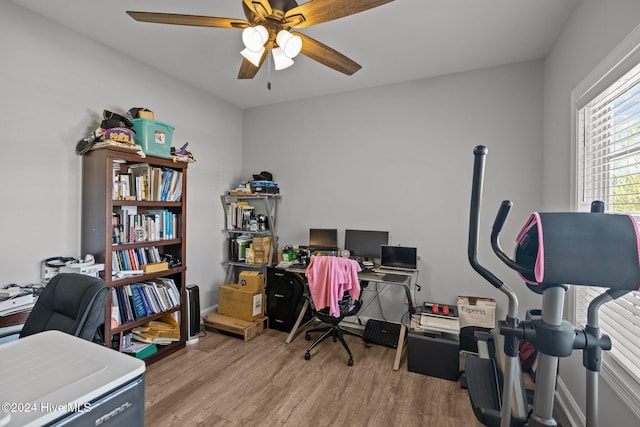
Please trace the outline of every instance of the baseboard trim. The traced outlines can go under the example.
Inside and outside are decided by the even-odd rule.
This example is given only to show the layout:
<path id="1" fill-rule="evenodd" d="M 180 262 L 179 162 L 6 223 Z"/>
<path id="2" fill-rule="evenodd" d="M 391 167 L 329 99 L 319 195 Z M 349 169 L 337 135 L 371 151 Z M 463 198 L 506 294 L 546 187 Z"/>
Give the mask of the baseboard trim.
<path id="1" fill-rule="evenodd" d="M 557 377 L 557 385 L 555 394 L 556 406 L 558 416 L 565 420 L 569 426 L 574 426 L 585 425 L 586 419 L 572 395 L 560 377 Z"/>
<path id="2" fill-rule="evenodd" d="M 215 304 L 215 305 L 202 309 L 201 309 L 200 313 L 201 317 L 206 317 L 207 315 L 218 311 L 218 304 Z"/>

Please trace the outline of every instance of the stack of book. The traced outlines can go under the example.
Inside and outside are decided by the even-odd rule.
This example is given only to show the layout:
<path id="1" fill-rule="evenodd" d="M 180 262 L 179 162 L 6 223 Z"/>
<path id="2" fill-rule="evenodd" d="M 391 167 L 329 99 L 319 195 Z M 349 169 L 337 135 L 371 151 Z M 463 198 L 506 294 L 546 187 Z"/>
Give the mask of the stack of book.
<path id="1" fill-rule="evenodd" d="M 121 171 L 120 164 L 114 165 L 113 174 L 113 195 L 114 199 L 126 200 L 151 201 L 181 201 L 182 190 L 183 172 L 169 168 L 154 167 L 147 163 L 131 164 L 126 172 Z"/>
<path id="2" fill-rule="evenodd" d="M 112 243 L 117 245 L 120 244 L 151 241 L 171 240 L 179 237 L 181 219 L 180 215 L 167 209 L 150 209 L 143 213 L 138 213 L 137 206 L 124 206 L 115 210 L 112 214 Z"/>
<path id="3" fill-rule="evenodd" d="M 154 280 L 113 287 L 111 288 L 112 296 L 111 300 L 112 308 L 112 323 L 118 326 L 130 322 L 155 314 L 164 312 L 180 305 L 181 301 L 180 292 L 172 278 L 159 278 Z"/>
<path id="4" fill-rule="evenodd" d="M 115 276 L 117 272 L 128 271 L 142 270 L 145 265 L 158 263 L 162 261 L 161 255 L 156 247 L 148 247 L 144 248 L 140 248 L 112 251 L 112 272 Z"/>
<path id="5" fill-rule="evenodd" d="M 232 230 L 248 230 L 251 219 L 255 218 L 255 206 L 249 205 L 247 201 L 235 201 L 227 204 L 225 208 L 227 217 L 226 221 L 227 229 Z"/>
<path id="6" fill-rule="evenodd" d="M 139 359 L 144 359 L 149 356 L 157 352 L 157 347 L 155 344 L 151 344 L 138 342 L 133 342 L 122 350 L 125 353 L 135 357 Z"/>
<path id="7" fill-rule="evenodd" d="M 133 340 L 144 343 L 164 345 L 172 343 L 180 340 L 180 329 L 178 323 L 172 314 L 168 314 L 157 320 L 153 320 L 142 326 L 134 328 L 132 331 L 133 335 Z"/>

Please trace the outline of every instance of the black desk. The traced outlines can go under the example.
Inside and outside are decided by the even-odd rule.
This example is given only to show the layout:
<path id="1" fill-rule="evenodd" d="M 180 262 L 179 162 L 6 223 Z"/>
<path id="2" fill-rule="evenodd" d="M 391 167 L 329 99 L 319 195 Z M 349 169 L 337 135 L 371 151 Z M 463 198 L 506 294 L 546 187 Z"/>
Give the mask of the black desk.
<path id="1" fill-rule="evenodd" d="M 404 279 L 397 278 L 389 279 L 384 279 L 385 273 L 376 271 L 363 271 L 358 273 L 358 277 L 361 282 L 365 281 L 377 283 L 386 283 L 403 286 L 405 291 L 410 310 L 412 312 L 413 305 L 410 290 L 411 275 L 402 275 Z M 405 344 L 407 335 L 405 323 L 401 321 L 401 326 L 393 369 L 398 370 L 405 351 Z M 293 339 L 301 326 L 304 315 L 309 306 L 309 300 L 305 297 L 305 301 L 296 321 L 285 342 L 290 343 Z M 287 271 L 301 275 L 304 282 L 306 282 L 305 272 L 306 268 L 301 265 L 294 264 L 286 268 Z M 398 273 L 389 271 L 389 273 Z"/>

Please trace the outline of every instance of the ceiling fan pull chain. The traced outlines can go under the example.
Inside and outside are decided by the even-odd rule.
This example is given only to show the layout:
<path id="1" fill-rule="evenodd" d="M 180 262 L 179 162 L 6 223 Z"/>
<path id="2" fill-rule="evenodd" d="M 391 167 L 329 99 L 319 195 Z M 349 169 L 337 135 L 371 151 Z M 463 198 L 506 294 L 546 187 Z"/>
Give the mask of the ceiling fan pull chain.
<path id="1" fill-rule="evenodd" d="M 267 88 L 270 92 L 271 88 L 271 83 L 270 79 L 271 71 L 271 55 L 267 54 Z"/>

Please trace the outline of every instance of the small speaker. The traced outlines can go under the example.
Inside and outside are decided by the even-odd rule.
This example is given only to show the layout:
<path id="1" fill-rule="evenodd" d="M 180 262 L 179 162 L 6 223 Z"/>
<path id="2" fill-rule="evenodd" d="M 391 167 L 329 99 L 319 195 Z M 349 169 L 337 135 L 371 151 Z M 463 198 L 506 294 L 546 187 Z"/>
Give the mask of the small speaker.
<path id="1" fill-rule="evenodd" d="M 199 287 L 196 285 L 187 285 L 186 289 L 187 301 L 186 303 L 187 307 L 187 317 L 188 321 L 187 330 L 187 344 L 197 343 L 199 341 L 200 325 L 200 312 L 199 291 Z"/>

